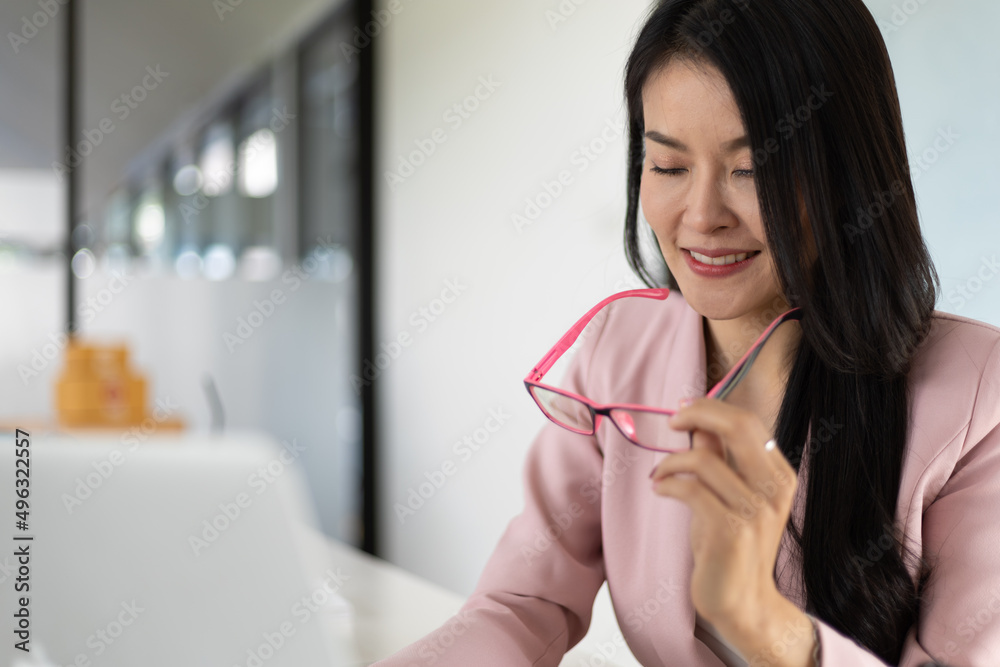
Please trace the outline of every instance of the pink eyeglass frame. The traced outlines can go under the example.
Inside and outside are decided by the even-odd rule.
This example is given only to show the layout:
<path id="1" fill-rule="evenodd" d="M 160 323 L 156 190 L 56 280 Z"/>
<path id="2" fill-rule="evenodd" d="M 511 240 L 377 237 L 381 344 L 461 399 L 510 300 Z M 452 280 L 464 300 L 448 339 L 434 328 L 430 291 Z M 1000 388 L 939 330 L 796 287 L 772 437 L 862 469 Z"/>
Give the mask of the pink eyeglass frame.
<path id="1" fill-rule="evenodd" d="M 540 381 L 548 371 L 575 342 L 588 324 L 606 305 L 621 298 L 636 297 L 664 300 L 669 296 L 670 290 L 666 288 L 649 288 L 624 291 L 607 297 L 591 309 L 566 332 L 524 379 L 525 385 L 531 397 L 549 420 L 563 428 L 582 435 L 593 435 L 599 427 L 603 416 L 607 416 L 623 436 L 634 445 L 652 451 L 663 452 L 682 451 L 675 449 L 659 449 L 642 444 L 626 433 L 610 414 L 613 409 L 627 409 L 673 416 L 678 410 L 635 404 L 598 404 L 581 395 L 545 384 Z M 779 325 L 790 320 L 801 320 L 803 315 L 801 309 L 796 307 L 778 316 L 762 333 L 757 340 L 721 380 L 705 396 L 723 400 L 745 376 L 766 340 Z M 577 400 L 587 406 L 591 413 L 592 428 L 588 430 L 572 428 L 554 419 L 532 392 L 532 387 L 536 387 Z"/>

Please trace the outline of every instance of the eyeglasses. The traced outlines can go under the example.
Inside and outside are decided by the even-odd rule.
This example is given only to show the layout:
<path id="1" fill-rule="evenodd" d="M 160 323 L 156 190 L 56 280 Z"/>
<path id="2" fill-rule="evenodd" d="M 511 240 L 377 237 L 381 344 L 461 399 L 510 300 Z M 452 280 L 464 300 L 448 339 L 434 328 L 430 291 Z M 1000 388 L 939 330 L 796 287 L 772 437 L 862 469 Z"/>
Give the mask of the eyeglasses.
<path id="1" fill-rule="evenodd" d="M 674 443 L 674 432 L 667 423 L 677 410 L 630 404 L 597 404 L 583 396 L 542 383 L 543 377 L 578 338 L 591 320 L 609 303 L 627 297 L 635 297 L 665 300 L 669 294 L 668 288 L 630 290 L 609 296 L 591 309 L 568 331 L 531 371 L 524 380 L 528 392 L 548 419 L 572 432 L 592 436 L 600 425 L 602 417 L 607 416 L 626 439 L 637 446 L 653 451 L 666 452 L 682 451 Z M 794 308 L 779 316 L 767 327 L 754 344 L 732 368 L 705 396 L 724 400 L 746 376 L 764 344 L 783 322 L 802 319 L 801 308 Z"/>

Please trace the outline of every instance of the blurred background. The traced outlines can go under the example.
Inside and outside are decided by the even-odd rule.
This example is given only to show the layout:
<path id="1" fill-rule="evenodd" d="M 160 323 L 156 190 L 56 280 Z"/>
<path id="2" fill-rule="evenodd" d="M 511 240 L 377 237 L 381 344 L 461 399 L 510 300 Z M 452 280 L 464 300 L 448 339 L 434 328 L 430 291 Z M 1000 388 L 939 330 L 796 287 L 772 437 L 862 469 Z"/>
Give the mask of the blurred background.
<path id="1" fill-rule="evenodd" d="M 451 0 L 281 0 L 77 1 L 73 51 L 67 51 L 67 8 L 56 0 L 5 0 L 0 12 L 0 308 L 0 421 L 59 426 L 73 400 L 67 329 L 96 346 L 119 346 L 115 361 L 141 398 L 149 434 L 163 428 L 199 433 L 222 429 L 257 430 L 299 447 L 316 510 L 326 535 L 380 556 L 461 595 L 467 595 L 507 522 L 522 507 L 521 468 L 525 452 L 545 420 L 520 382 L 534 363 L 582 312 L 610 293 L 641 286 L 626 265 L 622 248 L 625 178 L 622 71 L 632 40 L 650 4 L 647 0 L 511 0 L 500 4 Z M 1000 325 L 1000 226 L 993 197 L 1000 172 L 995 152 L 1000 143 L 1000 47 L 994 38 L 1000 6 L 990 0 L 868 0 L 893 58 L 923 228 L 943 284 L 938 309 Z"/>

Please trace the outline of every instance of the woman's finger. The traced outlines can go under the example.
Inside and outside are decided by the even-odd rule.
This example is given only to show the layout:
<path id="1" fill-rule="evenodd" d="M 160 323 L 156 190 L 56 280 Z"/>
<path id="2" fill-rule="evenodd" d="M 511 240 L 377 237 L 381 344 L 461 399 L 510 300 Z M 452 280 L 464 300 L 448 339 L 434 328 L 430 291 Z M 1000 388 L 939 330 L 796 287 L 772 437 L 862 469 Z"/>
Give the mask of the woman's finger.
<path id="1" fill-rule="evenodd" d="M 663 459 L 654 470 L 652 476 L 655 485 L 662 480 L 680 473 L 686 473 L 692 475 L 691 479 L 695 479 L 709 491 L 714 494 L 725 508 L 731 510 L 738 509 L 742 499 L 749 499 L 752 492 L 743 480 L 719 456 L 708 449 L 702 448 L 673 454 Z"/>
<path id="2" fill-rule="evenodd" d="M 685 503 L 692 511 L 698 517 L 704 522 L 709 517 L 721 517 L 731 512 L 719 497 L 703 483 L 698 476 L 681 476 L 674 474 L 655 480 L 654 485 L 654 491 L 659 494 L 672 497 Z"/>
<path id="3" fill-rule="evenodd" d="M 727 457 L 731 458 L 739 475 L 751 490 L 764 490 L 777 507 L 788 502 L 793 497 L 796 478 L 795 472 L 777 447 L 769 451 L 764 447 L 770 437 L 760 420 L 751 412 L 715 399 L 702 399 L 695 400 L 679 410 L 670 421 L 670 426 L 676 430 L 705 431 L 715 434 L 721 442 Z"/>

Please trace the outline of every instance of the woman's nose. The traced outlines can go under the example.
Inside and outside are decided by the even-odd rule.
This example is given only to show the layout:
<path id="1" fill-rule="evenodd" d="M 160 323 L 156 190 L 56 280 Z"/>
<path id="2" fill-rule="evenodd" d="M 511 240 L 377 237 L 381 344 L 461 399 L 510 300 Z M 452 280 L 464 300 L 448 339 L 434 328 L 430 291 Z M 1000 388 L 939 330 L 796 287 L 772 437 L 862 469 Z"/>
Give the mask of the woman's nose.
<path id="1" fill-rule="evenodd" d="M 694 174 L 687 196 L 687 204 L 684 217 L 685 224 L 698 231 L 707 234 L 720 227 L 732 226 L 732 215 L 725 203 L 716 175 L 709 171 Z"/>

